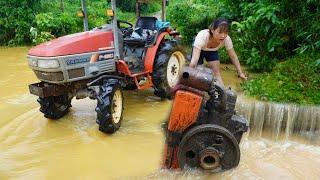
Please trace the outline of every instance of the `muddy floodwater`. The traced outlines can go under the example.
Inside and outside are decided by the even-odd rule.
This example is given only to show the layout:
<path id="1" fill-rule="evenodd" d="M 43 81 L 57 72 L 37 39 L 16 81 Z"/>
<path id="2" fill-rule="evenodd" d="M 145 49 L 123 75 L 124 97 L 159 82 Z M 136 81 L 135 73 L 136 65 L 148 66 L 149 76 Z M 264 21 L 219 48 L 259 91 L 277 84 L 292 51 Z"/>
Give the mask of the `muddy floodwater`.
<path id="1" fill-rule="evenodd" d="M 0 179 L 119 179 L 268 179 L 320 179 L 320 142 L 319 138 L 320 130 L 320 112 L 319 107 L 301 107 L 293 105 L 269 104 L 247 99 L 240 95 L 238 99 L 237 110 L 250 120 L 251 131 L 245 134 L 240 145 L 241 151 L 241 158 L 239 166 L 232 170 L 216 174 L 205 173 L 193 170 L 183 172 L 175 171 L 161 170 L 161 162 L 164 138 L 160 124 L 166 119 L 171 108 L 171 101 L 161 101 L 153 95 L 152 90 L 142 91 L 131 91 L 125 92 L 124 116 L 122 125 L 119 131 L 112 135 L 107 135 L 98 131 L 98 127 L 95 122 L 96 115 L 94 110 L 97 102 L 89 99 L 73 100 L 70 113 L 58 121 L 45 119 L 39 111 L 39 107 L 35 96 L 29 94 L 28 84 L 37 81 L 36 77 L 27 66 L 26 55 L 28 48 L 2 48 L 0 50 L 0 157 Z M 240 80 L 235 77 L 235 71 L 222 65 L 224 84 L 231 85 L 234 89 L 238 89 Z"/>

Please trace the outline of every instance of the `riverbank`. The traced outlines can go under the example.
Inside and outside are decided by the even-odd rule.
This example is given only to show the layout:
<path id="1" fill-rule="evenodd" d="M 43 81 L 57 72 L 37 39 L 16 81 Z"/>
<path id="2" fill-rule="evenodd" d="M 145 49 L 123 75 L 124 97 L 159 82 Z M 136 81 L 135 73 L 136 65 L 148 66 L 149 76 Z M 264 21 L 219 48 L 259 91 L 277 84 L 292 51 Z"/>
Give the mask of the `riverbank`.
<path id="1" fill-rule="evenodd" d="M 256 78 L 249 81 L 243 84 L 242 88 L 247 95 L 253 96 L 260 100 L 277 102 L 284 103 L 309 104 L 320 105 L 320 53 L 310 53 L 306 55 L 298 55 L 288 59 L 285 61 L 277 64 L 275 68 L 269 73 L 260 74 Z"/>

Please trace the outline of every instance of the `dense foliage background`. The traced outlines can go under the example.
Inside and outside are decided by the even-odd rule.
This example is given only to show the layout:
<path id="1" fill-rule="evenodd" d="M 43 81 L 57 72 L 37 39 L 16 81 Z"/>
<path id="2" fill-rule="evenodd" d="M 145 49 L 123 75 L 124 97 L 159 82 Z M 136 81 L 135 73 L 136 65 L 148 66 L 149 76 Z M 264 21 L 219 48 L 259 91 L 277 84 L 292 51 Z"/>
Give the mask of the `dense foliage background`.
<path id="1" fill-rule="evenodd" d="M 210 23 L 215 19 L 219 17 L 224 17 L 229 20 L 231 27 L 230 35 L 234 42 L 235 48 L 243 64 L 246 64 L 250 70 L 259 72 L 271 70 L 277 62 L 282 61 L 288 57 L 310 51 L 320 51 L 320 4 L 319 0 L 308 0 L 304 1 L 294 0 L 175 0 L 173 5 L 169 7 L 168 17 L 171 22 L 181 31 L 184 36 L 184 43 L 191 44 L 194 37 L 199 30 L 207 28 Z"/>
<path id="2" fill-rule="evenodd" d="M 19 45 L 38 44 L 57 37 L 72 33 L 83 31 L 83 23 L 82 18 L 78 17 L 77 13 L 81 8 L 81 0 L 0 0 L 0 45 Z M 110 21 L 110 18 L 105 15 L 105 10 L 110 7 L 110 1 L 104 0 L 86 0 L 89 23 L 89 28 L 100 26 Z M 129 0 L 122 0 L 117 3 L 119 8 L 118 13 L 119 19 L 128 20 L 126 21 L 134 22 L 135 16 L 135 1 Z M 142 5 L 141 9 L 142 13 L 152 13 L 160 10 L 161 6 L 156 0 L 154 3 L 150 0 L 151 4 L 150 6 Z"/>

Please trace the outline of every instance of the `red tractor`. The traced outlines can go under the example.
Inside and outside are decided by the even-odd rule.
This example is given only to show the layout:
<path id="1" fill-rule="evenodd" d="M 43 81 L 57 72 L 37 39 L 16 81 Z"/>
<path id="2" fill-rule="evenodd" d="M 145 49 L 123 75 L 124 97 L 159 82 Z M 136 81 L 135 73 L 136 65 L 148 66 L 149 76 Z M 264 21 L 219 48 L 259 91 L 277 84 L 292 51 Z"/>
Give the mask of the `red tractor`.
<path id="1" fill-rule="evenodd" d="M 109 11 L 113 19 L 112 23 L 101 26 L 88 31 L 64 36 L 39 45 L 32 48 L 28 53 L 28 59 L 29 67 L 33 70 L 37 77 L 41 82 L 29 85 L 30 93 L 39 96 L 38 101 L 40 105 L 40 110 L 46 118 L 53 119 L 58 119 L 64 116 L 68 111 L 71 106 L 71 101 L 75 96 L 77 99 L 88 98 L 97 100 L 97 105 L 95 110 L 97 114 L 97 122 L 99 126 L 99 130 L 106 133 L 113 133 L 118 130 L 121 124 L 123 107 L 123 100 L 122 89 L 141 89 L 154 88 L 154 94 L 162 98 L 171 98 L 170 91 L 176 84 L 178 80 L 180 70 L 185 61 L 185 55 L 178 46 L 177 42 L 177 38 L 179 34 L 171 29 L 166 22 L 159 21 L 154 17 L 139 17 L 134 27 L 130 22 L 117 20 L 115 8 L 115 1 L 112 0 L 112 11 Z"/>

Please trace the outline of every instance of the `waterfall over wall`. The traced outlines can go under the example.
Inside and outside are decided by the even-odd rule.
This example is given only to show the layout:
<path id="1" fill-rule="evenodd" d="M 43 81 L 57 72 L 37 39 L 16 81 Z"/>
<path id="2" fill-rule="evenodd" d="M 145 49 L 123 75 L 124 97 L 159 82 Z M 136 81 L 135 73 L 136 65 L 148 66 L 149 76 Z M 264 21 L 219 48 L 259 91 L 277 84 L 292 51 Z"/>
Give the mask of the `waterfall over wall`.
<path id="1" fill-rule="evenodd" d="M 268 102 L 263 102 L 255 100 L 250 100 L 240 95 L 238 98 L 236 107 L 237 113 L 242 115 L 247 118 L 250 124 L 250 136 L 256 136 L 261 137 L 267 134 L 274 140 L 279 140 L 281 139 L 290 140 L 291 137 L 300 137 L 306 139 L 314 144 L 320 144 L 320 106 L 297 105 L 293 104 L 284 104 Z"/>

